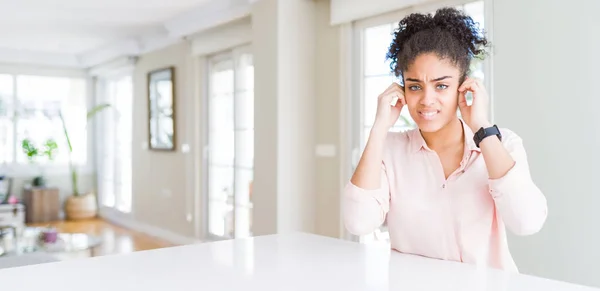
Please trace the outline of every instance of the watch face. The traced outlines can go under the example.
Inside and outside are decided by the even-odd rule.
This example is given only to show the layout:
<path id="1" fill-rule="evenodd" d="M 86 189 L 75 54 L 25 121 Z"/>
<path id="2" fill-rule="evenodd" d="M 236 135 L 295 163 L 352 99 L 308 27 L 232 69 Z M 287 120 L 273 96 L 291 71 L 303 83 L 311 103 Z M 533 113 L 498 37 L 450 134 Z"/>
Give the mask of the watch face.
<path id="1" fill-rule="evenodd" d="M 474 134 L 474 138 L 473 138 L 477 146 L 479 147 L 479 143 L 485 138 L 489 136 L 497 136 L 502 141 L 502 137 L 500 131 L 496 125 L 494 125 L 494 126 L 486 128 L 481 128 Z"/>
<path id="2" fill-rule="evenodd" d="M 484 128 L 480 128 L 482 129 L 478 130 L 476 134 L 477 138 L 481 140 L 481 139 L 485 137 L 486 131 Z"/>

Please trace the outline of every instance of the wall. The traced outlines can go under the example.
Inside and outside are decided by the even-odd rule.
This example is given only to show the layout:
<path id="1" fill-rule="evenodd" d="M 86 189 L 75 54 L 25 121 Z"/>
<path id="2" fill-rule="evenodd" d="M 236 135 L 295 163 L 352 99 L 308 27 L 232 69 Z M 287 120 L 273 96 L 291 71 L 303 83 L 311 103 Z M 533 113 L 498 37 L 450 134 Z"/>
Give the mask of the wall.
<path id="1" fill-rule="evenodd" d="M 265 0 L 254 4 L 252 10 L 252 25 L 255 72 L 255 173 L 253 201 L 255 205 L 253 232 L 258 235 L 291 230 L 302 230 L 334 237 L 340 237 L 339 210 L 339 131 L 339 29 L 329 24 L 329 1 L 283 1 Z M 185 155 L 181 153 L 154 153 L 143 150 L 134 154 L 134 165 L 137 170 L 134 174 L 134 217 L 140 222 L 189 236 L 195 235 L 195 229 L 185 216 L 191 209 L 193 189 L 203 189 L 200 172 L 186 180 L 183 169 L 194 171 L 184 160 Z M 204 142 L 189 129 L 201 129 L 201 104 L 189 98 L 203 95 L 203 71 L 197 71 L 206 60 L 201 55 L 229 43 L 225 37 L 218 43 L 204 44 L 217 31 L 237 31 L 235 27 L 246 24 L 245 20 L 193 36 L 191 50 L 182 44 L 157 52 L 142 56 L 136 65 L 135 78 L 136 101 L 134 147 L 140 148 L 146 141 L 146 73 L 150 70 L 170 64 L 177 64 L 178 111 L 187 110 L 189 116 L 178 115 L 178 131 L 185 131 L 183 138 L 192 144 L 192 152 L 202 150 L 197 144 Z M 335 156 L 315 157 L 315 144 L 332 145 L 336 151 Z M 205 215 L 203 205 L 197 205 L 196 218 L 200 226 Z M 162 196 L 163 188 L 171 191 L 171 197 Z M 159 163 L 163 163 L 156 172 L 149 170 Z M 175 213 L 163 222 L 164 213 Z M 313 19 L 312 25 L 307 25 L 306 18 Z M 190 76 L 183 76 L 182 70 L 190 72 Z M 279 25 L 283 19 L 287 20 L 285 25 Z M 186 78 L 196 76 L 192 81 Z"/>
<path id="2" fill-rule="evenodd" d="M 249 16 L 226 23 L 217 27 L 205 30 L 190 36 L 188 38 L 191 42 L 192 50 L 192 54 L 196 55 L 205 56 L 252 42 L 252 21 Z"/>
<path id="3" fill-rule="evenodd" d="M 316 112 L 316 145 L 334 146 L 335 152 L 333 156 L 317 155 L 315 171 L 316 177 L 316 234 L 337 237 L 341 237 L 340 228 L 340 158 L 340 106 L 340 81 L 340 27 L 329 25 L 330 15 L 330 1 L 317 1 L 316 26 L 317 33 L 316 44 L 317 48 L 316 59 L 316 92 L 315 96 Z"/>
<path id="4" fill-rule="evenodd" d="M 331 13 L 330 22 L 333 24 L 338 24 L 363 19 L 361 18 L 366 18 L 413 5 L 419 5 L 428 2 L 439 2 L 440 0 L 371 0 L 367 1 L 361 0 L 331 0 Z M 441 0 L 445 1 L 449 0 Z"/>
<path id="5" fill-rule="evenodd" d="M 133 155 L 133 215 L 135 221 L 189 237 L 194 236 L 193 212 L 193 178 L 191 174 L 189 161 L 193 152 L 184 153 L 180 150 L 183 144 L 188 143 L 192 140 L 189 109 L 192 102 L 194 87 L 191 80 L 193 65 L 189 43 L 180 43 L 161 50 L 140 56 L 134 72 Z M 148 150 L 147 75 L 149 71 L 168 66 L 175 66 L 176 122 L 176 141 L 177 151 L 171 152 L 152 151 Z"/>
<path id="6" fill-rule="evenodd" d="M 600 286 L 597 263 L 600 258 L 600 244 L 599 211 L 600 197 L 596 191 L 600 158 L 597 151 L 600 146 L 598 131 L 600 116 L 597 111 L 600 105 L 597 86 L 600 63 L 600 38 L 597 33 L 585 30 L 600 27 L 600 18 L 596 16 L 600 8 L 600 1 L 578 0 L 569 1 L 555 0 L 493 0 L 493 33 L 495 50 L 493 74 L 495 123 L 511 128 L 523 137 L 528 152 L 532 176 L 548 199 L 549 214 L 546 225 L 538 234 L 528 237 L 510 237 L 509 241 L 512 252 L 521 272 L 589 285 Z"/>
<path id="7" fill-rule="evenodd" d="M 338 74 L 338 45 L 337 30 L 329 25 L 329 2 L 264 0 L 253 5 L 251 31 L 254 36 L 255 90 L 255 170 L 253 200 L 255 206 L 253 231 L 256 235 L 298 230 L 339 237 L 339 193 L 338 157 L 315 158 L 315 138 L 320 143 L 338 145 Z M 182 153 L 166 153 L 142 150 L 134 153 L 134 189 L 133 214 L 136 221 L 187 236 L 193 236 L 197 231 L 186 215 L 197 206 L 196 219 L 201 226 L 205 207 L 194 203 L 192 196 L 195 189 L 202 189 L 201 172 L 195 171 Z M 147 138 L 146 74 L 150 70 L 172 64 L 176 65 L 178 112 L 186 111 L 188 115 L 180 114 L 177 120 L 179 139 L 192 143 L 192 156 L 203 141 L 189 128 L 201 130 L 200 121 L 201 103 L 190 98 L 203 94 L 202 76 L 206 73 L 197 70 L 206 60 L 200 55 L 222 45 L 201 43 L 210 33 L 202 33 L 191 38 L 193 47 L 182 44 L 141 56 L 136 65 L 135 76 L 134 148 L 142 149 Z M 243 21 L 226 26 L 232 30 Z M 186 169 L 198 178 L 184 174 Z M 317 53 L 316 46 L 322 47 Z"/>
<path id="8" fill-rule="evenodd" d="M 255 37 L 253 45 L 255 72 L 255 172 L 253 189 L 254 213 L 254 233 L 258 235 L 294 231 L 314 232 L 316 210 L 314 141 L 316 126 L 315 122 L 316 68 L 316 37 L 317 31 L 315 26 L 316 8 L 315 2 L 302 0 L 261 0 L 252 5 L 252 30 Z"/>
<path id="9" fill-rule="evenodd" d="M 256 235 L 298 229 L 335 237 L 340 237 L 339 210 L 339 101 L 339 28 L 329 25 L 330 1 L 317 1 L 313 4 L 301 1 L 296 2 L 261 1 L 253 5 L 252 12 L 253 19 L 243 19 L 197 34 L 190 38 L 192 42 L 192 54 L 198 56 L 196 69 L 201 69 L 205 61 L 205 54 L 212 53 L 253 40 L 255 71 L 255 125 L 256 129 L 254 194 L 252 199 L 255 205 L 253 231 Z M 315 157 L 315 143 L 331 146 L 337 151 L 333 157 Z M 202 95 L 204 72 L 197 71 L 194 83 L 197 97 Z M 203 206 L 199 206 L 198 214 L 200 222 L 205 216 Z M 202 122 L 202 114 L 194 114 L 197 125 Z M 198 178 L 196 188 L 205 189 Z M 306 25 L 307 18 L 312 18 L 314 25 Z M 252 34 L 253 38 L 242 37 L 241 33 Z M 282 19 L 286 19 L 286 25 L 279 25 Z"/>
<path id="10" fill-rule="evenodd" d="M 277 135 L 278 128 L 277 115 L 277 97 L 279 84 L 271 80 L 277 80 L 278 72 L 277 54 L 278 50 L 277 26 L 278 22 L 276 1 L 268 0 L 262 0 L 252 5 L 252 16 L 253 46 L 255 78 L 255 120 L 254 124 L 255 128 L 255 157 L 253 191 L 253 233 L 257 235 L 275 233 L 277 229 L 277 195 L 278 179 L 272 177 L 277 177 L 278 150 Z"/>

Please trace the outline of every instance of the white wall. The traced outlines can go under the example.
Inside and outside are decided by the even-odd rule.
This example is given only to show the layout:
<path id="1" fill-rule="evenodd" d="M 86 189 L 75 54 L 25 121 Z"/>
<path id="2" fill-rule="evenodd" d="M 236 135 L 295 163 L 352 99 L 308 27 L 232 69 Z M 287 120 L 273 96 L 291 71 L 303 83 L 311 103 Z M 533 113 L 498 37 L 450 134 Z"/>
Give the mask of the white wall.
<path id="1" fill-rule="evenodd" d="M 294 231 L 315 232 L 315 161 L 314 152 L 315 126 L 315 77 L 316 31 L 315 27 L 316 5 L 313 1 L 297 0 L 262 0 L 253 4 L 252 11 L 254 43 L 253 47 L 255 71 L 255 172 L 253 189 L 254 215 L 254 233 L 258 235 Z"/>
<path id="2" fill-rule="evenodd" d="M 331 24 L 338 24 L 358 20 L 395 10 L 408 7 L 408 6 L 422 4 L 428 2 L 437 2 L 430 0 L 371 0 L 367 1 L 363 0 L 331 0 Z"/>
<path id="3" fill-rule="evenodd" d="M 597 12 L 600 8 L 600 1 L 580 0 L 493 0 L 494 39 L 495 51 L 493 68 L 495 123 L 511 128 L 523 137 L 528 153 L 533 177 L 548 199 L 549 215 L 546 225 L 539 234 L 529 237 L 510 237 L 509 241 L 513 255 L 522 272 L 547 277 L 590 285 L 600 286 L 600 269 L 597 264 L 600 259 L 600 212 L 598 208 L 600 197 L 597 186 L 600 157 L 597 151 L 600 147 L 600 116 L 597 111 L 600 104 L 600 97 L 597 85 L 600 77 L 600 36 L 597 32 L 600 22 Z"/>
<path id="4" fill-rule="evenodd" d="M 335 148 L 334 155 L 317 155 L 315 168 L 316 182 L 316 202 L 315 206 L 316 214 L 316 234 L 341 238 L 340 227 L 340 176 L 341 145 L 340 102 L 341 51 L 340 42 L 340 26 L 330 26 L 330 1 L 317 1 L 317 19 L 315 28 L 317 32 L 316 47 L 316 84 L 315 105 L 316 109 L 315 126 L 316 133 L 315 142 L 317 146 L 322 145 Z"/>
<path id="5" fill-rule="evenodd" d="M 132 219 L 138 223 L 152 226 L 159 229 L 168 231 L 184 237 L 193 237 L 196 233 L 193 217 L 193 210 L 195 202 L 193 195 L 193 185 L 194 173 L 191 161 L 194 154 L 193 150 L 187 153 L 181 150 L 183 144 L 189 144 L 194 140 L 194 133 L 188 129 L 193 128 L 189 108 L 194 105 L 194 84 L 192 80 L 193 63 L 190 44 L 182 42 L 164 49 L 140 56 L 133 74 L 134 91 L 133 134 L 133 153 L 132 157 L 133 169 L 132 179 L 133 183 Z M 147 75 L 150 71 L 172 65 L 175 69 L 174 77 L 175 84 L 176 150 L 171 152 L 167 151 L 154 151 L 148 150 L 148 120 Z"/>
<path id="6" fill-rule="evenodd" d="M 278 189 L 278 232 L 301 231 L 314 232 L 315 226 L 315 160 L 314 151 L 315 125 L 315 69 L 316 35 L 315 22 L 316 6 L 313 1 L 297 0 L 279 0 L 278 5 L 278 107 L 278 163 L 277 168 L 279 180 Z"/>
<path id="7" fill-rule="evenodd" d="M 277 233 L 277 186 L 279 182 L 277 178 L 278 148 L 277 136 L 278 124 L 277 119 L 278 89 L 279 85 L 277 81 L 278 75 L 278 65 L 277 58 L 278 48 L 277 27 L 278 23 L 277 10 L 277 1 L 271 0 L 262 0 L 252 5 L 252 29 L 254 33 L 253 46 L 255 78 L 254 94 L 255 98 L 255 140 L 253 196 L 253 233 L 257 235 Z"/>

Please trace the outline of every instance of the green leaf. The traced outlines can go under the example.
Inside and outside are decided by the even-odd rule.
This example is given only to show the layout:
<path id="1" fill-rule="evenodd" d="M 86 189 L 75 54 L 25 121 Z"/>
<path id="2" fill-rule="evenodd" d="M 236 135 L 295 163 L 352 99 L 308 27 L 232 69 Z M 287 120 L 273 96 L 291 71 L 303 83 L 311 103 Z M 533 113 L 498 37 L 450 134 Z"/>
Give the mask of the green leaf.
<path id="1" fill-rule="evenodd" d="M 26 138 L 27 139 L 23 139 L 21 143 L 21 147 L 23 151 L 26 155 L 28 160 L 32 163 L 35 161 L 35 157 L 39 155 L 39 151 L 35 145 L 32 141 Z"/>
<path id="2" fill-rule="evenodd" d="M 66 123 L 62 114 L 62 112 L 59 112 L 59 116 L 62 123 L 63 129 L 69 148 L 69 163 L 71 174 L 72 191 L 74 196 L 78 196 L 80 195 L 78 187 L 78 174 L 76 169 L 74 165 L 73 166 L 72 155 L 73 149 L 72 144 L 70 140 L 67 128 Z M 107 108 L 111 107 L 111 105 L 106 103 L 104 104 L 100 104 L 92 108 L 88 111 L 86 117 L 88 121 L 98 113 Z"/>
<path id="3" fill-rule="evenodd" d="M 96 106 L 89 110 L 87 114 L 87 118 L 88 120 L 92 118 L 98 113 L 112 105 L 106 103 L 104 104 L 100 104 Z"/>
<path id="4" fill-rule="evenodd" d="M 55 140 L 51 138 L 49 139 L 48 139 L 44 145 L 45 147 L 43 154 L 44 155 L 46 155 L 50 161 L 54 160 L 56 151 L 57 151 L 58 147 L 58 146 Z"/>
<path id="5" fill-rule="evenodd" d="M 59 111 L 59 117 L 61 121 L 63 128 L 64 133 L 69 147 L 69 152 L 71 152 L 73 151 L 71 143 L 66 126 L 66 124 L 64 118 L 61 111 L 60 113 Z"/>

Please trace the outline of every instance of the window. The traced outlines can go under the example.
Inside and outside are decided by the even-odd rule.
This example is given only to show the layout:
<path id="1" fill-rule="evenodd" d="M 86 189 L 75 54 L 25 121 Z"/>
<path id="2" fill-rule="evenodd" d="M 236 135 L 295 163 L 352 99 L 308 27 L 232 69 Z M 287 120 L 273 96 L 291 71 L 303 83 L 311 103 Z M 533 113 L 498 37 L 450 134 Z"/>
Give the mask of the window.
<path id="1" fill-rule="evenodd" d="M 7 165 L 28 164 L 28 158 L 21 148 L 22 141 L 28 139 L 39 149 L 43 152 L 44 144 L 49 140 L 57 142 L 57 151 L 53 163 L 61 165 L 67 165 L 69 158 L 69 151 L 59 114 L 63 115 L 73 148 L 72 158 L 75 165 L 85 165 L 87 160 L 87 140 L 86 123 L 87 101 L 87 82 L 85 78 L 0 74 L 0 162 Z M 35 160 L 40 164 L 50 164 L 49 159 L 45 156 L 40 156 Z"/>
<path id="2" fill-rule="evenodd" d="M 101 122 L 98 122 L 99 143 L 98 152 L 99 156 L 98 163 L 99 196 L 103 206 L 127 213 L 131 212 L 132 204 L 132 140 L 133 130 L 132 126 L 133 116 L 133 87 L 131 75 L 126 76 L 99 80 L 100 91 L 98 95 L 100 103 L 108 103 L 112 106 L 95 117 Z"/>
<path id="3" fill-rule="evenodd" d="M 14 159 L 16 144 L 14 141 L 14 109 L 13 105 L 15 100 L 14 87 L 14 77 L 11 75 L 0 75 L 0 162 L 4 164 L 12 163 L 15 159 Z"/>
<path id="4" fill-rule="evenodd" d="M 359 117 L 360 123 L 358 128 L 354 124 L 354 144 L 353 168 L 355 168 L 359 157 L 366 145 L 376 114 L 377 99 L 380 93 L 388 87 L 394 81 L 399 82 L 391 72 L 389 61 L 385 61 L 387 50 L 393 38 L 393 32 L 397 29 L 398 22 L 386 22 L 373 25 L 373 21 L 369 21 L 368 25 L 356 25 L 355 36 L 358 40 L 357 59 L 362 60 L 359 65 L 356 96 L 353 115 Z M 484 28 L 484 1 L 474 1 L 455 7 L 464 11 Z M 390 131 L 403 131 L 412 129 L 416 126 L 406 107 L 401 111 L 401 117 Z M 362 242 L 382 241 L 386 243 L 389 237 L 385 225 L 372 234 L 358 239 Z M 484 62 L 474 60 L 471 65 L 471 75 L 478 78 L 484 79 Z"/>
<path id="5" fill-rule="evenodd" d="M 211 57 L 209 61 L 208 130 L 209 157 L 208 162 L 208 230 L 209 236 L 217 238 L 232 238 L 251 236 L 252 212 L 251 193 L 252 189 L 254 157 L 254 76 L 253 59 L 247 48 L 243 47 Z"/>

